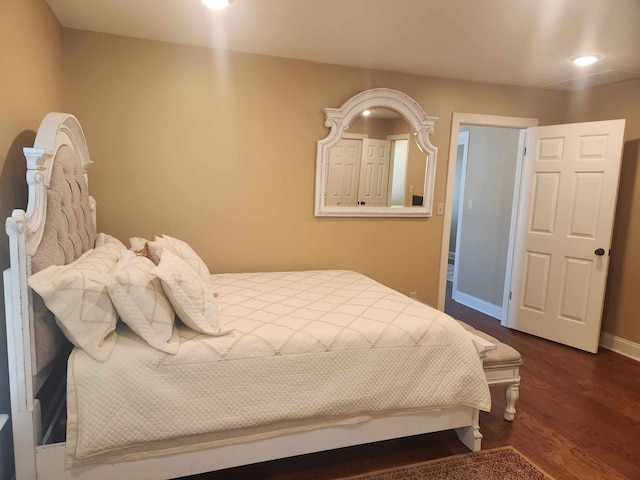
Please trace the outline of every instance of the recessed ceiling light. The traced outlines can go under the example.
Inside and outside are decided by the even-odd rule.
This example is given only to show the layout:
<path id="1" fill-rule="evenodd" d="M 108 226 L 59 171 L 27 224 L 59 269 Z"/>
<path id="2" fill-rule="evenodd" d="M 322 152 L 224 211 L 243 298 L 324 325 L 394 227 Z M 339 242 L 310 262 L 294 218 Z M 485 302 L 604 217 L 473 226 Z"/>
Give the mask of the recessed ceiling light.
<path id="1" fill-rule="evenodd" d="M 233 0 L 202 0 L 202 3 L 208 7 L 214 10 L 220 10 L 224 9 L 228 7 L 232 1 Z"/>
<path id="2" fill-rule="evenodd" d="M 372 112 L 369 110 L 364 110 L 362 113 L 362 115 L 366 117 L 371 115 Z"/>
<path id="3" fill-rule="evenodd" d="M 584 56 L 581 56 L 575 57 L 571 59 L 572 63 L 573 63 L 578 66 L 587 66 L 592 64 L 598 61 L 601 57 L 600 55 L 588 55 Z"/>

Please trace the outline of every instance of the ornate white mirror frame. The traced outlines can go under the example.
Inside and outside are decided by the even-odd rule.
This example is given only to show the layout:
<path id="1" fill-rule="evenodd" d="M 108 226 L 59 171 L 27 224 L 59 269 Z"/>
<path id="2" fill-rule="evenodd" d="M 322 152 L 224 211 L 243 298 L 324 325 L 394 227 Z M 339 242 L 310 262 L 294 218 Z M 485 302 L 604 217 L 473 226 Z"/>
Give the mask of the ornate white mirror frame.
<path id="1" fill-rule="evenodd" d="M 417 102 L 407 95 L 399 91 L 386 88 L 378 88 L 364 91 L 347 100 L 340 108 L 325 108 L 326 117 L 325 126 L 330 128 L 329 135 L 317 142 L 315 216 L 381 217 L 428 217 L 432 215 L 432 211 L 435 177 L 437 150 L 430 142 L 429 135 L 433 132 L 435 123 L 438 117 L 428 117 Z M 425 155 L 425 174 L 423 194 L 423 204 L 419 206 L 378 207 L 368 206 L 325 206 L 325 199 L 327 179 L 327 167 L 329 159 L 329 149 L 336 144 L 354 119 L 364 111 L 376 108 L 382 107 L 394 110 L 403 116 L 412 130 L 419 148 Z"/>

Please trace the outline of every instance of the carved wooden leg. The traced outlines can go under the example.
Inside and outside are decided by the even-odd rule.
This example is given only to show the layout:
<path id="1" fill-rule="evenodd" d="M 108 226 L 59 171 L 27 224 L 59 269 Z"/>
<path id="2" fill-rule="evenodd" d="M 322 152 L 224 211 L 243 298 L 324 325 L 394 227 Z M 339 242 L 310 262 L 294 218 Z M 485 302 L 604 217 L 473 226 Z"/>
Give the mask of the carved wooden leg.
<path id="1" fill-rule="evenodd" d="M 519 397 L 519 390 L 520 382 L 518 378 L 518 381 L 514 383 L 509 385 L 506 390 L 506 406 L 505 410 L 504 417 L 507 421 L 513 421 L 516 413 L 515 405 Z"/>
<path id="2" fill-rule="evenodd" d="M 474 409 L 472 425 L 465 427 L 457 428 L 456 431 L 458 437 L 462 443 L 472 451 L 477 451 L 481 450 L 481 440 L 484 436 L 480 433 L 479 422 L 479 409 Z"/>

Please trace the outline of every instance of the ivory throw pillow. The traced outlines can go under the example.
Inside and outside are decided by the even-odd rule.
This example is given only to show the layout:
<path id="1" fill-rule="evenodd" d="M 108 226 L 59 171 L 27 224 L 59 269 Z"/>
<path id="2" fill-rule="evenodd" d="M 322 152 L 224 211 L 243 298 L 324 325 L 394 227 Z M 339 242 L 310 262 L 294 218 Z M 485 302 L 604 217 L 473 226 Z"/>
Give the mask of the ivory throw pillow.
<path id="1" fill-rule="evenodd" d="M 158 265 L 159 264 L 164 250 L 170 251 L 175 255 L 181 258 L 192 268 L 196 271 L 205 284 L 209 285 L 209 290 L 211 290 L 211 282 L 210 273 L 205 263 L 187 243 L 181 240 L 169 236 L 165 234 L 160 237 L 155 237 L 153 241 L 148 242 L 148 250 L 150 258 Z"/>
<path id="2" fill-rule="evenodd" d="M 179 345 L 174 327 L 175 313 L 163 291 L 160 279 L 150 274 L 151 270 L 155 268 L 155 264 L 148 258 L 136 255 L 130 251 L 126 250 L 121 253 L 120 258 L 115 268 L 110 274 L 101 276 L 95 280 L 107 286 L 111 300 L 121 320 L 151 346 L 161 351 L 171 354 L 177 353 Z"/>
<path id="3" fill-rule="evenodd" d="M 108 234 L 104 233 L 99 233 L 96 238 L 95 247 L 110 246 L 115 248 L 119 251 L 122 250 L 126 250 L 126 246 L 122 242 L 116 238 Z"/>
<path id="4" fill-rule="evenodd" d="M 28 280 L 29 286 L 42 297 L 48 309 L 55 315 L 57 323 L 67 338 L 76 346 L 81 348 L 90 356 L 96 360 L 103 362 L 108 359 L 115 345 L 116 337 L 115 331 L 117 316 L 106 287 L 95 280 L 96 277 L 110 272 L 114 268 L 124 245 L 110 241 L 94 249 L 88 251 L 71 264 L 60 266 L 50 266 L 31 276 Z"/>
<path id="5" fill-rule="evenodd" d="M 185 260 L 166 248 L 161 257 L 159 265 L 149 272 L 161 279 L 163 289 L 177 314 L 184 324 L 195 331 L 211 335 L 223 335 L 229 332 L 223 330 L 221 326 L 219 311 L 209 284 L 205 283 L 195 270 L 188 265 Z"/>
<path id="6" fill-rule="evenodd" d="M 130 250 L 134 252 L 137 252 L 143 250 L 148 241 L 147 239 L 139 237 L 133 237 L 129 239 L 130 245 Z"/>

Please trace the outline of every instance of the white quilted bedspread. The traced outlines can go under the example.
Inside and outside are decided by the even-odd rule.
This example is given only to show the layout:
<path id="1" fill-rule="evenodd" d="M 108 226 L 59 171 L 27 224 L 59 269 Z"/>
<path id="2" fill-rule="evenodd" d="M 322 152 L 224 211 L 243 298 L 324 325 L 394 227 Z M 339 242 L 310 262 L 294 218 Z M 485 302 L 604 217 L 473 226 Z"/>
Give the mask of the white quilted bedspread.
<path id="1" fill-rule="evenodd" d="M 208 337 L 180 327 L 181 344 L 177 355 L 169 355 L 149 347 L 124 326 L 119 327 L 117 345 L 107 363 L 98 363 L 76 348 L 69 359 L 68 376 L 67 464 L 76 464 L 124 460 L 256 439 L 315 427 L 368 420 L 376 416 L 461 405 L 489 410 L 490 396 L 480 360 L 466 331 L 447 315 L 411 299 L 360 274 L 347 271 L 310 271 L 298 272 L 212 275 L 224 327 L 233 331 L 222 337 Z"/>

